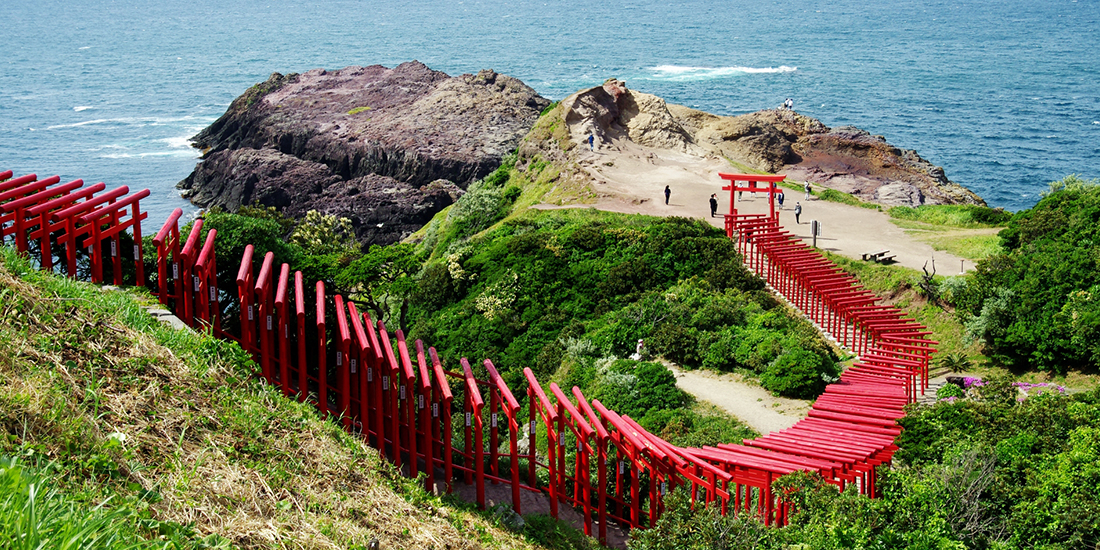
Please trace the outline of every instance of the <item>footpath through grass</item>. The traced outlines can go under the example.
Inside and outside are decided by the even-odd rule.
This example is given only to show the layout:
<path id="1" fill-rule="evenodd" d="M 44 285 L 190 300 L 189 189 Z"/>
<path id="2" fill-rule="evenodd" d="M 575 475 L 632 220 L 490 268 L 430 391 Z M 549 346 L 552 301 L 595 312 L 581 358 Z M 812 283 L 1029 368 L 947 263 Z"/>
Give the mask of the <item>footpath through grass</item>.
<path id="1" fill-rule="evenodd" d="M 1003 210 L 974 205 L 923 205 L 915 208 L 900 206 L 887 210 L 893 223 L 905 230 L 907 234 L 930 245 L 936 250 L 940 250 L 968 260 L 977 261 L 997 254 L 1002 251 L 998 234 L 1011 218 L 1012 214 Z"/>
<path id="2" fill-rule="evenodd" d="M 320 419 L 312 406 L 286 399 L 275 389 L 256 381 L 249 357 L 237 346 L 206 335 L 162 327 L 139 307 L 141 296 L 109 291 L 37 271 L 5 247 L 0 254 L 0 422 L 0 492 L 1 548 L 36 548 L 48 538 L 46 547 L 62 547 L 61 538 L 73 538 L 72 548 L 160 547 L 169 548 L 363 548 L 376 538 L 383 548 L 498 548 L 585 547 L 594 543 L 548 518 L 531 521 L 517 533 L 502 529 L 490 516 L 424 493 L 421 482 L 404 478 L 370 448 L 332 422 Z"/>

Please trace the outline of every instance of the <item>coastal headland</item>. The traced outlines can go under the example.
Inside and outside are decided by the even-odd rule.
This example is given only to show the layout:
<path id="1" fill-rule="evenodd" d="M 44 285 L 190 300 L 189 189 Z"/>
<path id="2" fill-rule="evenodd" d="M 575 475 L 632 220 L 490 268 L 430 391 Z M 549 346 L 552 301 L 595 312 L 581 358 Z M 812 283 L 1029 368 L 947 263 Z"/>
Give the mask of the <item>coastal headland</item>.
<path id="1" fill-rule="evenodd" d="M 470 184 L 494 171 L 508 154 L 518 149 L 518 167 L 538 157 L 560 166 L 559 186 L 582 191 L 555 201 L 559 204 L 590 204 L 609 200 L 638 206 L 657 197 L 651 182 L 665 183 L 670 177 L 701 182 L 716 180 L 718 172 L 745 171 L 787 174 L 791 180 L 829 188 L 881 205 L 985 204 L 979 196 L 948 179 L 942 169 L 911 151 L 892 146 L 885 139 L 851 127 L 828 128 L 819 121 L 790 110 L 765 110 L 738 116 L 719 116 L 669 103 L 656 96 L 628 89 L 626 83 L 614 79 L 571 95 L 555 106 L 517 79 L 488 71 L 452 77 L 414 61 L 393 67 L 349 67 L 336 71 L 314 70 L 301 74 L 275 75 L 240 95 L 217 121 L 194 137 L 193 144 L 204 151 L 200 164 L 178 185 L 196 205 L 234 210 L 248 204 L 270 205 L 297 219 L 310 210 L 350 219 L 358 239 L 367 244 L 386 244 L 406 238 L 463 194 Z M 532 133 L 540 115 L 556 119 Z"/>
<path id="2" fill-rule="evenodd" d="M 470 183 L 494 171 L 518 143 L 550 102 L 516 79 L 487 70 L 454 78 L 414 61 L 390 69 L 380 66 L 350 67 L 336 71 L 314 70 L 301 74 L 274 74 L 233 101 L 226 113 L 192 140 L 205 153 L 195 170 L 177 186 L 197 205 L 231 210 L 254 203 L 273 206 L 298 219 L 311 209 L 351 219 L 358 240 L 368 244 L 394 243 L 422 226 L 438 211 L 453 203 Z"/>

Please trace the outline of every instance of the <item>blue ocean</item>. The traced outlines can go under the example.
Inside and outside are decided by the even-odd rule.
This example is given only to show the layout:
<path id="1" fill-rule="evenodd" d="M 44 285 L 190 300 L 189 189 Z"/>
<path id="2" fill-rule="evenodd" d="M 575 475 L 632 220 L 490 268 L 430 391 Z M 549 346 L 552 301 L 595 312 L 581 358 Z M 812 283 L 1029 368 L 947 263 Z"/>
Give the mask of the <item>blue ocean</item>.
<path id="1" fill-rule="evenodd" d="M 414 59 L 454 76 L 487 68 L 520 78 L 548 98 L 556 99 L 616 76 L 631 88 L 716 114 L 734 115 L 777 106 L 791 96 L 797 110 L 832 126 L 853 125 L 884 136 L 896 146 L 914 149 L 995 206 L 1016 210 L 1032 206 L 1049 182 L 1070 174 L 1100 178 L 1100 0 L 898 0 L 874 3 L 852 0 L 789 2 L 742 0 L 738 2 L 639 0 L 616 2 L 509 1 L 223 0 L 85 0 L 3 0 L 0 9 L 0 168 L 153 190 L 147 205 L 155 224 L 177 205 L 189 208 L 173 188 L 198 162 L 187 139 L 221 115 L 234 97 L 271 74 L 370 64 L 394 65 Z"/>

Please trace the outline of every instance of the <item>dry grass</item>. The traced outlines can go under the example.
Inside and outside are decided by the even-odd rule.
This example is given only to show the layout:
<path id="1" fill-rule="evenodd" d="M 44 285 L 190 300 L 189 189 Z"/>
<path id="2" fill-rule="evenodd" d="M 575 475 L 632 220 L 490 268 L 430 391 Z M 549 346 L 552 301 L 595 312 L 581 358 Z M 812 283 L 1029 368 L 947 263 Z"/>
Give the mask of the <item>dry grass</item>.
<path id="1" fill-rule="evenodd" d="M 238 348 L 207 336 L 175 332 L 156 326 L 130 328 L 118 318 L 141 318 L 132 298 L 50 278 L 32 284 L 13 275 L 8 265 L 0 265 L 0 296 L 10 296 L 0 302 L 0 452 L 51 461 L 64 472 L 65 491 L 91 502 L 124 502 L 158 522 L 189 525 L 198 538 L 216 535 L 241 548 L 355 548 L 377 539 L 383 548 L 531 548 L 524 539 L 498 528 L 479 515 L 445 505 L 400 476 L 371 449 L 330 422 L 319 419 L 311 407 L 288 400 L 248 376 L 249 363 Z"/>

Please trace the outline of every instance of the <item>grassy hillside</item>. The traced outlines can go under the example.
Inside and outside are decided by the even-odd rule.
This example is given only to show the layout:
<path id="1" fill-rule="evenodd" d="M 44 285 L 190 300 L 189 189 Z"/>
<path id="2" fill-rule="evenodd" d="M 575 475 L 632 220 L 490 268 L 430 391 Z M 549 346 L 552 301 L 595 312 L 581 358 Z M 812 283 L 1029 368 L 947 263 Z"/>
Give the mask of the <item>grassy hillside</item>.
<path id="1" fill-rule="evenodd" d="M 297 403 L 255 380 L 250 359 L 235 345 L 188 331 L 174 331 L 157 324 L 138 306 L 141 298 L 37 272 L 5 247 L 0 255 L 0 382 L 0 457 L 0 503 L 0 548 L 34 548 L 36 539 L 54 547 L 64 535 L 82 532 L 83 548 L 145 547 L 190 548 L 364 548 L 374 539 L 384 548 L 540 548 L 524 536 L 561 548 L 589 544 L 572 531 L 541 517 L 529 522 L 526 532 L 510 533 L 486 516 L 424 493 L 416 481 L 403 478 L 371 449 L 333 423 L 319 419 L 311 406 Z M 34 536 L 12 546 L 11 536 Z"/>

